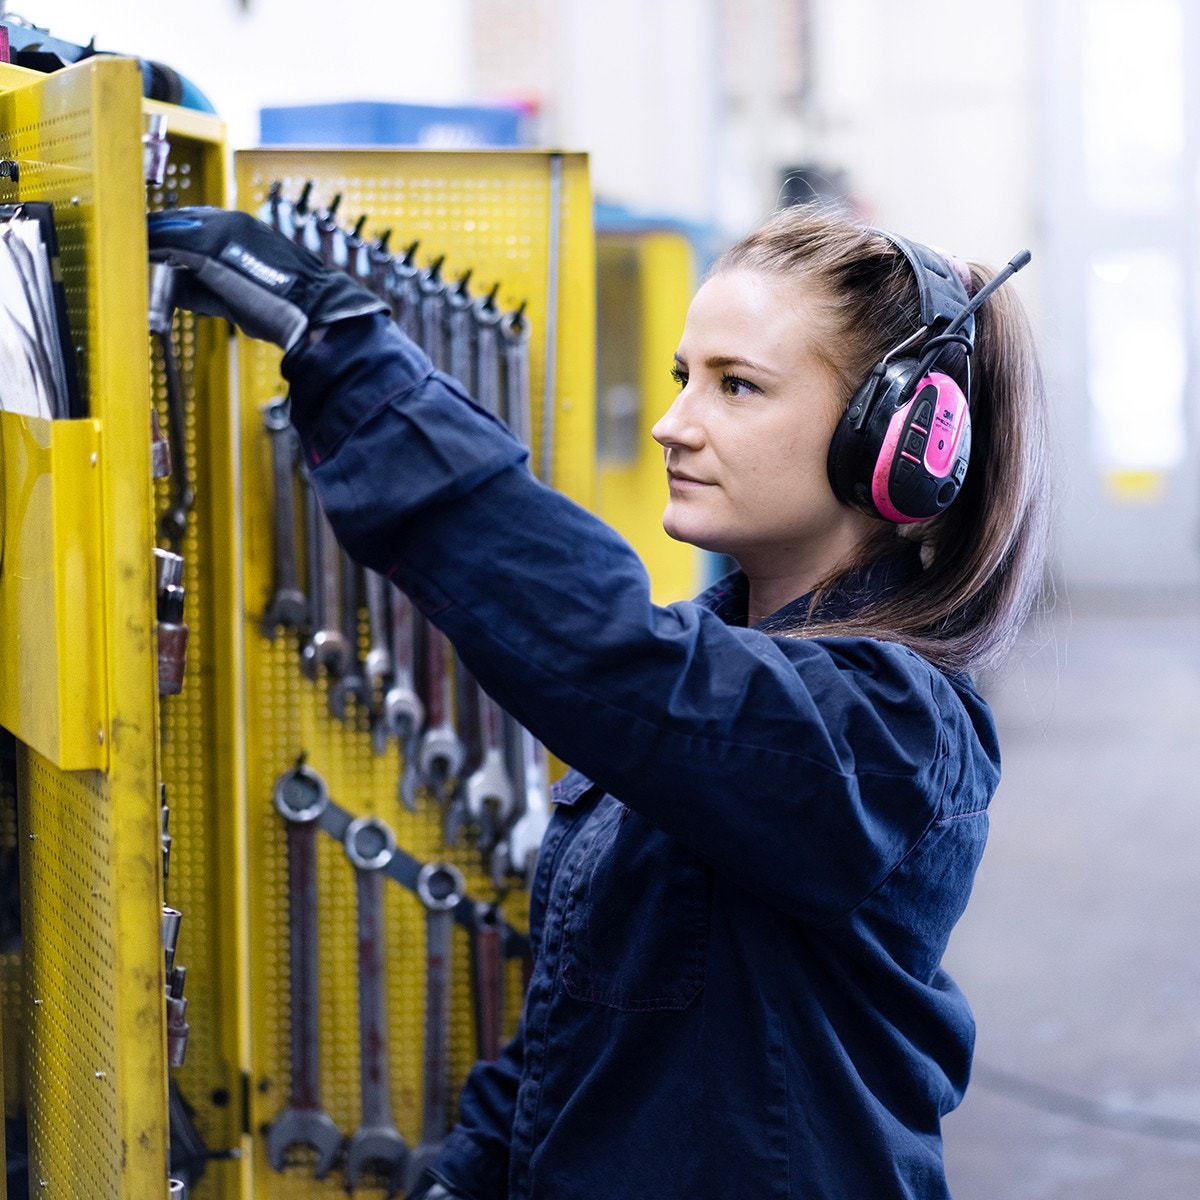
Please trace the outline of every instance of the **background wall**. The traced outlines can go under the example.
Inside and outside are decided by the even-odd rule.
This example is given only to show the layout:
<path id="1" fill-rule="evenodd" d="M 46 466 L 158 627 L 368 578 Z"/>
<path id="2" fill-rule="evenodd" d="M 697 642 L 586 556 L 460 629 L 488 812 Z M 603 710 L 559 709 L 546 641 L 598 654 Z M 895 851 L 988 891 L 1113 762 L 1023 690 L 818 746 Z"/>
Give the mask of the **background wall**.
<path id="1" fill-rule="evenodd" d="M 535 108 L 539 141 L 588 150 L 597 194 L 637 209 L 684 218 L 728 238 L 754 223 L 779 200 L 783 168 L 804 164 L 825 173 L 832 188 L 847 188 L 864 217 L 996 264 L 1027 244 L 1035 264 L 1013 283 L 1035 313 L 1054 401 L 1060 448 L 1059 576 L 1069 589 L 1194 590 L 1200 585 L 1200 480 L 1193 385 L 1195 204 L 1191 132 L 1178 155 L 1176 197 L 1169 209 L 1123 231 L 1093 217 L 1082 187 L 1089 122 L 1085 44 L 1094 47 L 1093 13 L 1130 22 L 1129 29 L 1171 28 L 1179 0 L 1151 0 L 1137 12 L 1108 0 L 1014 0 L 1004 5 L 965 5 L 953 0 L 620 0 L 439 0 L 345 1 L 335 8 L 308 0 L 131 0 L 99 7 L 93 0 L 28 0 L 23 15 L 61 37 L 167 62 L 195 82 L 228 122 L 234 146 L 257 144 L 259 106 L 327 100 L 370 99 L 444 103 L 518 99 Z M 1097 348 L 1089 339 L 1087 314 L 1096 247 L 1143 246 L 1147 241 L 1182 257 L 1175 279 L 1185 372 L 1165 385 L 1179 395 L 1175 460 L 1139 472 L 1109 459 L 1092 389 Z M 1198 39 L 1189 14 L 1160 48 L 1167 68 Z M 1116 373 L 1138 379 L 1133 340 Z M 1150 386 L 1129 396 L 1131 410 L 1145 403 Z M 1117 302 L 1138 306 L 1136 288 Z"/>

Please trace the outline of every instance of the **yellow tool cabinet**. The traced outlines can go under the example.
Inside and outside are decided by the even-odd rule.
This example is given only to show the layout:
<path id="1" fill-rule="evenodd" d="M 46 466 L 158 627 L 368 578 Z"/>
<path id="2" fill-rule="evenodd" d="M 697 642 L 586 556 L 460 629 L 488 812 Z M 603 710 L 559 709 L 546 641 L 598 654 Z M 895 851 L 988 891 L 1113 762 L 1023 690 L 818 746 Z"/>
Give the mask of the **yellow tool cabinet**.
<path id="1" fill-rule="evenodd" d="M 0 947 L 0 1067 L 6 1115 L 27 1114 L 31 1196 L 132 1200 L 168 1195 L 170 1078 L 212 1158 L 191 1193 L 200 1197 L 313 1197 L 345 1191 L 338 1171 L 318 1182 L 303 1151 L 280 1173 L 267 1163 L 262 1134 L 288 1097 L 286 858 L 282 826 L 270 802 L 274 780 L 301 757 L 327 780 L 333 799 L 350 813 L 383 817 L 412 857 L 456 863 L 477 900 L 499 900 L 514 927 L 524 924 L 524 893 L 498 897 L 470 845 L 448 846 L 429 796 L 411 813 L 397 803 L 398 750 L 379 754 L 359 723 L 331 719 L 318 686 L 300 677 L 293 638 L 264 636 L 260 620 L 271 574 L 270 462 L 261 409 L 280 392 L 277 352 L 239 339 L 236 373 L 225 323 L 177 313 L 172 337 L 188 399 L 184 447 L 197 499 L 181 544 L 190 636 L 183 692 L 159 698 L 157 680 L 154 547 L 172 483 L 151 479 L 150 410 L 167 428 L 163 374 L 146 334 L 145 208 L 231 201 L 223 126 L 215 119 L 142 100 L 140 71 L 132 60 L 98 58 L 49 76 L 0 66 L 0 155 L 19 164 L 19 179 L 0 178 L 0 200 L 52 200 L 87 418 L 50 423 L 0 413 L 2 548 L 0 563 L 0 724 L 16 738 L 15 770 L 0 782 L 0 851 L 20 859 L 21 947 Z M 594 508 L 594 253 L 586 159 L 556 152 L 256 151 L 236 156 L 236 204 L 257 212 L 272 182 L 291 190 L 311 181 L 316 204 L 340 192 L 343 213 L 444 256 L 448 278 L 469 270 L 480 288 L 496 283 L 502 308 L 523 307 L 532 332 L 533 462 L 558 488 Z M 323 1101 L 346 1134 L 358 1117 L 354 881 L 339 844 L 320 839 Z M 388 885 L 389 1009 L 394 1120 L 410 1144 L 419 1137 L 424 915 L 412 894 Z M 168 1069 L 161 918 L 164 901 L 183 913 L 176 960 L 187 967 L 189 1045 L 183 1066 Z M 469 1015 L 467 946 L 455 932 L 451 1084 L 457 1090 L 476 1055 Z M 171 155 L 164 185 L 146 189 L 141 138 L 149 115 L 166 116 Z M 519 961 L 509 963 L 509 1026 L 514 1025 L 522 981 Z M 162 807 L 164 789 L 172 842 L 164 875 Z M 373 1180 L 356 1191 L 383 1195 Z"/>
<path id="2" fill-rule="evenodd" d="M 703 556 L 695 547 L 669 539 L 661 525 L 667 493 L 662 450 L 649 433 L 656 420 L 669 408 L 677 388 L 669 373 L 695 283 L 695 253 L 687 236 L 673 229 L 652 227 L 601 231 L 597 238 L 598 349 L 597 426 L 599 514 L 625 536 L 641 557 L 651 577 L 653 599 L 660 604 L 693 597 L 702 587 Z"/>

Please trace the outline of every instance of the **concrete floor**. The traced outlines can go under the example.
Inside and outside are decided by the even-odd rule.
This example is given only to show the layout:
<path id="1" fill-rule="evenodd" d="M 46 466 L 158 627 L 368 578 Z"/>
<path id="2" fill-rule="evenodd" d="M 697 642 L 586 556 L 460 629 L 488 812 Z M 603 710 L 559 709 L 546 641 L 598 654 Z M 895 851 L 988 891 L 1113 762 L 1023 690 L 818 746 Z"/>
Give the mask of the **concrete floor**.
<path id="1" fill-rule="evenodd" d="M 1059 602 L 1057 615 L 1026 637 L 1010 668 L 985 684 L 1003 736 L 1004 778 L 992 809 L 992 833 L 970 907 L 954 936 L 946 964 L 970 998 L 979 1024 L 975 1079 L 961 1108 L 944 1122 L 948 1171 L 955 1200 L 1200 1200 L 1200 598 L 1169 602 L 1075 596 Z"/>

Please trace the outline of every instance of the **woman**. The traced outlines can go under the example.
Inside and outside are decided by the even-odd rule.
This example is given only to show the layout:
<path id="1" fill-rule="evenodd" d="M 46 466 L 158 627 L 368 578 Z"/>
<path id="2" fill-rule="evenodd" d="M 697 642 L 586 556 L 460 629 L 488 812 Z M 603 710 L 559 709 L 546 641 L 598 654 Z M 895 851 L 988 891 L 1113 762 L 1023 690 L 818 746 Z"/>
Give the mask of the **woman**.
<path id="1" fill-rule="evenodd" d="M 283 345 L 293 411 L 326 509 L 351 554 L 392 578 L 448 634 L 481 684 L 573 769 L 560 784 L 531 895 L 531 929 L 537 959 L 518 1035 L 498 1062 L 477 1066 L 462 1095 L 460 1123 L 411 1196 L 475 1200 L 946 1197 L 939 1119 L 960 1101 L 969 1073 L 974 1027 L 967 1003 L 939 964 L 982 852 L 1000 762 L 993 723 L 968 674 L 1001 658 L 1039 589 L 1046 531 L 1044 396 L 1029 329 L 1011 291 L 993 292 L 972 316 L 962 313 L 988 276 L 928 249 L 824 213 L 798 208 L 782 213 L 719 260 L 690 307 L 674 368 L 681 392 L 653 431 L 665 450 L 669 495 L 664 521 L 671 535 L 732 556 L 741 569 L 694 602 L 655 608 L 641 563 L 607 526 L 531 478 L 521 446 L 401 335 L 353 283 L 245 215 L 198 209 L 151 217 L 151 255 L 187 268 L 181 301 Z"/>

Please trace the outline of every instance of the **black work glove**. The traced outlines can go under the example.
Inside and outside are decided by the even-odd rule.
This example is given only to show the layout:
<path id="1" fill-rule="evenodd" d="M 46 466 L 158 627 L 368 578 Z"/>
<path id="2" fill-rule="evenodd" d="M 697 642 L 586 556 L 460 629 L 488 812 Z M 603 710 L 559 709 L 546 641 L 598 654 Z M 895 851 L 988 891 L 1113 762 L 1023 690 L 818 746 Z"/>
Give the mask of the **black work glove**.
<path id="1" fill-rule="evenodd" d="M 342 272 L 325 266 L 316 255 L 248 214 L 210 207 L 176 208 L 148 216 L 149 258 L 178 267 L 174 304 L 201 314 L 226 317 L 250 336 L 275 343 L 286 351 L 294 348 L 309 328 L 386 310 L 386 304 Z"/>
<path id="2" fill-rule="evenodd" d="M 441 1178 L 429 1169 L 422 1173 L 415 1186 L 407 1195 L 406 1200 L 470 1200 L 464 1194 L 453 1189 Z"/>

